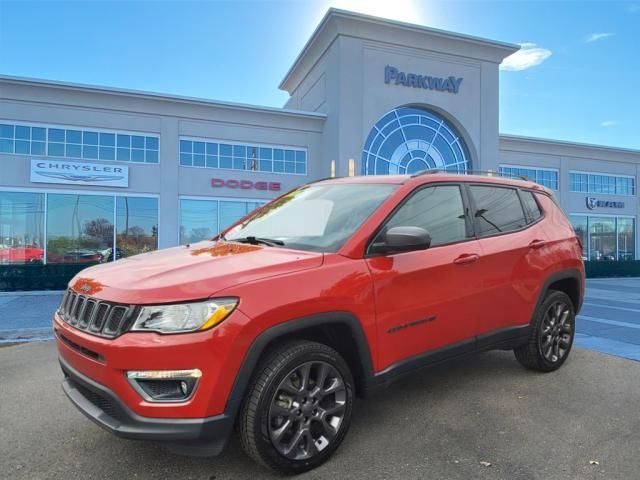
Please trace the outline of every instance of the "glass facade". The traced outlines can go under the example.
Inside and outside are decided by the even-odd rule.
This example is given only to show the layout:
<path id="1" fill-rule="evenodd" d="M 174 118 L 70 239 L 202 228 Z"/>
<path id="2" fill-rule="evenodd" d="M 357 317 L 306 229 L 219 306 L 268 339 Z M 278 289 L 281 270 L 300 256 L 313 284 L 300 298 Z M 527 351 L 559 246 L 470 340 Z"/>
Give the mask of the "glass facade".
<path id="1" fill-rule="evenodd" d="M 50 264 L 93 263 L 105 262 L 157 249 L 158 198 L 56 193 L 0 192 L 0 264 L 46 263 Z"/>
<path id="2" fill-rule="evenodd" d="M 622 176 L 606 175 L 578 172 L 570 172 L 570 192 L 591 193 L 621 195 L 631 196 L 635 195 L 635 178 L 628 176 Z"/>
<path id="3" fill-rule="evenodd" d="M 370 132 L 364 144 L 362 156 L 362 175 L 410 174 L 429 169 L 442 169 L 463 172 L 469 169 L 469 158 L 466 146 L 454 126 L 435 112 L 426 109 L 414 107 L 401 107 L 391 111 L 378 120 Z"/>
<path id="4" fill-rule="evenodd" d="M 116 259 L 154 250 L 157 248 L 158 230 L 158 199 L 146 197 L 131 197 L 119 196 L 115 197 L 116 209 Z"/>
<path id="5" fill-rule="evenodd" d="M 307 153 L 305 149 L 280 148 L 271 146 L 251 144 L 231 144 L 213 141 L 202 141 L 187 139 L 181 139 L 179 148 L 180 152 L 180 165 L 197 167 L 219 169 L 244 170 L 275 173 L 298 174 L 303 175 L 307 173 Z"/>
<path id="6" fill-rule="evenodd" d="M 101 261 L 103 254 L 114 243 L 114 198 L 110 196 L 59 194 L 48 194 L 47 213 L 47 263 L 95 263 Z"/>
<path id="7" fill-rule="evenodd" d="M 583 246 L 583 259 L 592 261 L 635 260 L 635 219 L 630 217 L 613 217 L 577 215 L 570 215 L 570 220 Z"/>
<path id="8" fill-rule="evenodd" d="M 267 202 L 255 201 L 241 201 L 196 199 L 180 199 L 180 244 L 192 243 L 210 239 L 219 232 Z"/>
<path id="9" fill-rule="evenodd" d="M 11 192 L 0 192 L 0 264 L 44 263 L 44 226 L 45 196 L 41 193 Z"/>
<path id="10" fill-rule="evenodd" d="M 517 177 L 524 176 L 541 185 L 553 190 L 558 190 L 558 170 L 552 169 L 544 169 L 520 166 L 500 165 L 499 170 L 502 175 Z"/>
<path id="11" fill-rule="evenodd" d="M 121 161 L 143 163 L 159 163 L 159 136 L 148 136 L 92 130 L 51 127 L 46 127 L 0 123 L 0 153 L 63 157 L 72 159 Z"/>

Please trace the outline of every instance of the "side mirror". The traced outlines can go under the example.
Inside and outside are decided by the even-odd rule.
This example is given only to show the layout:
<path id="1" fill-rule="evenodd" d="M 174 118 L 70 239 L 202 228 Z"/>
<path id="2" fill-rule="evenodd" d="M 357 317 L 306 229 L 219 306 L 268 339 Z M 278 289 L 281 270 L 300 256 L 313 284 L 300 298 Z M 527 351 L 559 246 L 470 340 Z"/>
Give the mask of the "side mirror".
<path id="1" fill-rule="evenodd" d="M 382 235 L 383 241 L 372 244 L 371 253 L 397 253 L 418 250 L 428 249 L 431 244 L 431 236 L 428 231 L 422 228 L 413 226 L 398 226 L 390 229 Z"/>

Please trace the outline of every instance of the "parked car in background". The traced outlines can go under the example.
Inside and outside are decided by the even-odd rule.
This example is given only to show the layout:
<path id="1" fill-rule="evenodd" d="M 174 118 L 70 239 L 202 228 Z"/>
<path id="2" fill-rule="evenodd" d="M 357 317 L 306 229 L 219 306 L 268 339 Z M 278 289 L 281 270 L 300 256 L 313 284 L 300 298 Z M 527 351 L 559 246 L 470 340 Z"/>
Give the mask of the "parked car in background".
<path id="1" fill-rule="evenodd" d="M 110 247 L 104 250 L 100 251 L 102 258 L 101 262 L 109 262 L 114 261 L 114 249 Z M 115 249 L 115 260 L 123 258 L 127 256 L 125 251 L 117 247 Z"/>
<path id="2" fill-rule="evenodd" d="M 32 264 L 38 264 L 43 262 L 44 256 L 44 249 L 32 245 L 30 246 L 19 246 L 4 248 L 0 248 L 0 264 L 23 264 L 27 263 Z"/>
<path id="3" fill-rule="evenodd" d="M 85 263 L 98 263 L 102 261 L 103 257 L 102 253 L 98 251 L 87 249 L 76 249 L 72 250 L 68 250 L 60 254 L 52 254 L 48 255 L 50 261 L 52 260 L 56 263 L 76 264 Z"/>

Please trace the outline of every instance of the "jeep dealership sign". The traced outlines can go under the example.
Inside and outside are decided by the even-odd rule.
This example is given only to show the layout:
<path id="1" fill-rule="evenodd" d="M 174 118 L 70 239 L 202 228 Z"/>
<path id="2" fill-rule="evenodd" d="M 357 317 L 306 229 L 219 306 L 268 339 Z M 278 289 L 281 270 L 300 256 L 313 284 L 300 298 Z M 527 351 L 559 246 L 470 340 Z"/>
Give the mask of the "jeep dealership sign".
<path id="1" fill-rule="evenodd" d="M 611 208 L 624 208 L 624 202 L 618 201 L 600 200 L 595 197 L 586 197 L 586 205 L 588 209 L 592 210 L 598 207 Z"/>
<path id="2" fill-rule="evenodd" d="M 128 166 L 86 163 L 52 160 L 41 160 L 31 159 L 30 181 L 38 183 L 49 183 L 75 185 L 91 185 L 115 187 L 129 187 Z"/>

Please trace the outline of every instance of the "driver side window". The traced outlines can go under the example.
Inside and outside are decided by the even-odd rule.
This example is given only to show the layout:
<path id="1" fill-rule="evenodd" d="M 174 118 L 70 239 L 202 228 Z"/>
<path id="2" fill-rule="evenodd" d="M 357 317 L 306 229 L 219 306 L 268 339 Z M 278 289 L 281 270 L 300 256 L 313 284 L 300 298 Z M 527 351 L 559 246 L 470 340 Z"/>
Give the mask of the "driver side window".
<path id="1" fill-rule="evenodd" d="M 428 231 L 432 238 L 431 247 L 466 240 L 466 225 L 464 207 L 460 187 L 453 185 L 443 185 L 424 188 L 413 194 L 388 221 L 385 229 L 401 226 L 413 226 L 422 228 Z"/>

